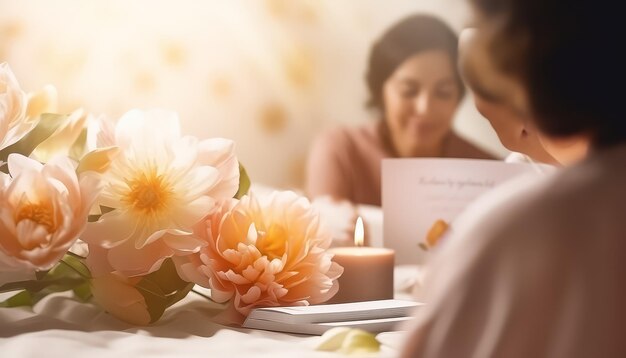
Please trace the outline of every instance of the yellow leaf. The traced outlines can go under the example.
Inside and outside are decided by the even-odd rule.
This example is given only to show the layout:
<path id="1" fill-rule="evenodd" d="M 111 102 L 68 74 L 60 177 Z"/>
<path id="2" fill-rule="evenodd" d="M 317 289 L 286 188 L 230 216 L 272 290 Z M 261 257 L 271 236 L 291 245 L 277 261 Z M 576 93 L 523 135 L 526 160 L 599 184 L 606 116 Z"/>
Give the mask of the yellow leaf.
<path id="1" fill-rule="evenodd" d="M 334 352 L 351 355 L 356 354 L 375 353 L 380 350 L 380 342 L 377 341 L 374 335 L 363 330 L 344 327 L 337 327 L 329 330 L 321 336 L 321 343 L 318 345 L 317 350 Z"/>

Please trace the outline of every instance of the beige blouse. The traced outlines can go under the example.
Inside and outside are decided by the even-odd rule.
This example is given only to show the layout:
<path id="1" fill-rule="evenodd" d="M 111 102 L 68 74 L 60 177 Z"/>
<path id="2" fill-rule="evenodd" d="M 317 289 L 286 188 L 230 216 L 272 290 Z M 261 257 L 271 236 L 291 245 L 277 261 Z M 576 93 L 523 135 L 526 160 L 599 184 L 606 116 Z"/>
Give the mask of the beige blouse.
<path id="1" fill-rule="evenodd" d="M 314 143 L 310 152 L 307 167 L 307 175 L 306 192 L 311 198 L 326 195 L 339 199 L 346 199 L 354 203 L 381 206 L 381 173 L 382 159 L 395 157 L 391 148 L 383 133 L 383 121 L 372 121 L 358 127 L 340 127 L 322 134 Z M 443 157 L 458 158 L 495 159 L 493 156 L 471 144 L 452 132 L 445 142 L 444 153 Z"/>
<path id="2" fill-rule="evenodd" d="M 425 285 L 426 305 L 417 311 L 402 357 L 568 357 L 626 357 L 626 194 L 626 144 L 595 154 L 579 165 L 562 170 L 542 180 L 522 178 L 496 189 L 469 208 L 455 223 L 455 231 L 442 245 L 429 266 Z"/>

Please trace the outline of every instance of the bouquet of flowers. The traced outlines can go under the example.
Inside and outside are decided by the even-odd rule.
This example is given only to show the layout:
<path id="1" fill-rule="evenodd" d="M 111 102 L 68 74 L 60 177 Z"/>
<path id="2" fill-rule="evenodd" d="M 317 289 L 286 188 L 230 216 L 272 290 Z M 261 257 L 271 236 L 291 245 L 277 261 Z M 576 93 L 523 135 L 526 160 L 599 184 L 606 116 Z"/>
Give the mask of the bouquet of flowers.
<path id="1" fill-rule="evenodd" d="M 196 284 L 211 289 L 211 300 L 229 303 L 233 310 L 245 317 L 253 307 L 317 304 L 330 299 L 338 289 L 337 279 L 343 270 L 326 251 L 331 242 L 331 236 L 320 224 L 318 216 L 307 199 L 290 192 L 276 192 L 265 201 L 247 194 L 250 184 L 247 174 L 236 158 L 233 141 L 221 138 L 203 139 L 182 135 L 177 114 L 161 110 L 131 110 L 115 122 L 78 110 L 68 115 L 56 114 L 56 92 L 51 86 L 30 94 L 23 93 L 7 64 L 0 64 L 0 292 L 16 292 L 0 306 L 9 307 L 31 305 L 50 293 L 72 290 L 77 299 L 94 302 L 116 317 L 133 324 L 144 325 L 157 321 L 168 307 L 185 297 Z"/>

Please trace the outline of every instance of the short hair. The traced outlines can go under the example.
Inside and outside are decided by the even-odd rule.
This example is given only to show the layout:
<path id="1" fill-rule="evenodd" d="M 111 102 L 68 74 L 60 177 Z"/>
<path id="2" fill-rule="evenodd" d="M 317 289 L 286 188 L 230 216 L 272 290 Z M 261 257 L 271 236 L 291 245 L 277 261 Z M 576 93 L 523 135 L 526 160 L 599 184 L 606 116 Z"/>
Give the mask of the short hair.
<path id="1" fill-rule="evenodd" d="M 454 31 L 442 21 L 433 16 L 422 14 L 416 14 L 403 19 L 385 32 L 374 44 L 370 52 L 366 77 L 369 94 L 368 106 L 380 109 L 384 108 L 382 96 L 384 83 L 405 60 L 421 52 L 431 50 L 442 50 L 450 56 L 455 81 L 459 88 L 460 98 L 464 96 L 465 88 L 457 68 L 458 56 L 458 38 Z"/>
<path id="2" fill-rule="evenodd" d="M 548 135 L 559 137 L 582 134 L 591 134 L 594 147 L 606 147 L 626 141 L 626 117 L 623 92 L 625 59 L 623 50 L 619 44 L 622 33 L 622 14 L 619 2 L 612 0 L 597 0 L 593 2 L 580 0 L 472 0 L 475 7 L 486 16 L 501 22 L 490 50 L 495 65 L 501 70 L 521 80 L 526 87 L 533 118 L 539 128 Z"/>

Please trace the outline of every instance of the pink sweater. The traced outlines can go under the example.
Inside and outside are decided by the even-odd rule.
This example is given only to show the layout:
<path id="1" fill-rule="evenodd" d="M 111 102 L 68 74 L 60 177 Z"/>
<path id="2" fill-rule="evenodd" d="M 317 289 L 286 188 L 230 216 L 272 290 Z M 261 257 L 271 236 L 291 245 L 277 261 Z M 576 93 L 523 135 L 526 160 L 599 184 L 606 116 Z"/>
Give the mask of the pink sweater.
<path id="1" fill-rule="evenodd" d="M 310 198 L 326 195 L 339 199 L 346 199 L 356 204 L 381 205 L 381 171 L 382 159 L 395 157 L 392 149 L 383 135 L 383 123 L 379 121 L 372 121 L 358 127 L 340 127 L 324 133 L 315 140 L 310 152 L 307 167 L 307 176 L 306 191 Z M 450 136 L 445 144 L 443 157 L 458 158 L 494 159 L 493 156 L 483 151 L 451 132 Z"/>

